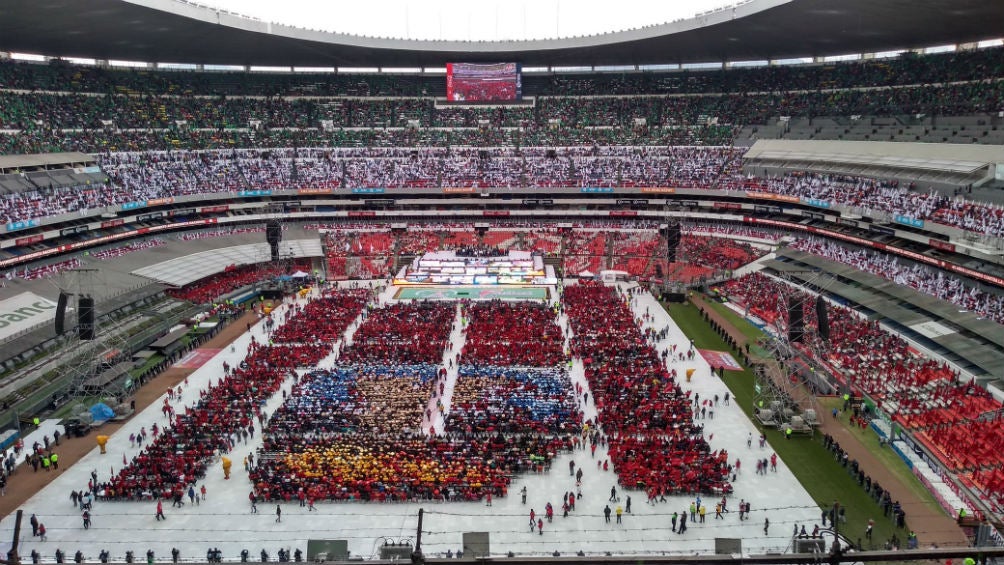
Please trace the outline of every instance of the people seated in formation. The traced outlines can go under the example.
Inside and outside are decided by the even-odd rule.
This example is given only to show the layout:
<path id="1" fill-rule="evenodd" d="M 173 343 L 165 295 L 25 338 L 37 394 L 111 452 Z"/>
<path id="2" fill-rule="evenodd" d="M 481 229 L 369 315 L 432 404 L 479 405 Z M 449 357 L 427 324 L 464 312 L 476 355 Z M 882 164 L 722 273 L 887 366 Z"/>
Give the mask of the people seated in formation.
<path id="1" fill-rule="evenodd" d="M 666 369 L 659 356 L 638 327 L 631 311 L 613 288 L 595 283 L 581 283 L 564 289 L 564 305 L 572 330 L 572 354 L 583 359 L 586 366 L 586 377 L 597 409 L 599 430 L 603 433 L 591 436 L 590 441 L 606 441 L 611 461 L 622 486 L 661 493 L 730 493 L 728 452 L 712 450 L 703 435 L 703 427 L 694 423 L 691 398 L 675 383 L 676 375 Z"/>

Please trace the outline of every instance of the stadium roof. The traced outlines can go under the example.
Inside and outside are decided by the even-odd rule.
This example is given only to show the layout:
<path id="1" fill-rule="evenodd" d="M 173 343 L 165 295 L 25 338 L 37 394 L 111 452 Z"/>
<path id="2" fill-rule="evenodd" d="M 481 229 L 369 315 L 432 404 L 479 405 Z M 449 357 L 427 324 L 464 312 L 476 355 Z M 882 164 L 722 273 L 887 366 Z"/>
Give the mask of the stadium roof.
<path id="1" fill-rule="evenodd" d="M 437 67 L 451 61 L 516 61 L 528 66 L 593 66 L 764 60 L 877 52 L 971 42 L 999 37 L 1004 27 L 1004 1 L 989 0 L 755 0 L 693 18 L 626 31 L 574 38 L 499 42 L 434 41 L 376 38 L 309 30 L 260 21 L 204 7 L 173 0 L 4 0 L 0 5 L 0 51 L 114 60 L 233 65 L 347 67 Z"/>

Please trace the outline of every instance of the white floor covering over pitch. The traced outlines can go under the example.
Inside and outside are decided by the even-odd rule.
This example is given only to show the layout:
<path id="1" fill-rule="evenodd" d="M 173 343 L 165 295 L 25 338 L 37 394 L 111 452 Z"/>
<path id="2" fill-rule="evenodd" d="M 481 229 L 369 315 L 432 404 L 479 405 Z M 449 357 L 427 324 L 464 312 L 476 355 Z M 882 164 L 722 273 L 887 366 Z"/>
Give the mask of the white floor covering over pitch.
<path id="1" fill-rule="evenodd" d="M 231 480 L 224 480 L 219 460 L 211 465 L 206 479 L 207 499 L 199 505 L 176 508 L 165 502 L 166 521 L 156 522 L 154 502 L 95 502 L 90 530 L 83 530 L 81 516 L 68 497 L 72 489 L 84 490 L 93 469 L 102 481 L 139 451 L 129 446 L 128 435 L 166 422 L 157 401 L 111 437 L 105 456 L 96 448 L 73 467 L 53 473 L 52 482 L 23 506 L 26 516 L 19 549 L 24 562 L 33 548 L 41 553 L 43 561 L 53 562 L 56 548 L 66 551 L 68 562 L 79 548 L 92 563 L 103 548 L 120 562 L 128 549 L 134 551 L 139 563 L 152 548 L 158 561 L 169 561 L 171 548 L 178 547 L 182 560 L 204 560 L 207 548 L 218 547 L 227 561 L 238 560 L 241 549 L 249 549 L 252 561 L 258 561 L 261 549 L 266 549 L 274 562 L 278 548 L 306 550 L 307 539 L 346 539 L 353 557 L 376 558 L 383 541 L 415 540 L 419 506 L 425 509 L 421 549 L 429 557 L 461 549 L 463 532 L 490 532 L 491 554 L 550 555 L 557 551 L 566 556 L 582 550 L 588 555 L 619 554 L 655 555 L 714 553 L 715 538 L 742 538 L 743 553 L 782 552 L 789 546 L 793 524 L 805 524 L 808 530 L 819 520 L 820 510 L 782 462 L 777 473 L 755 475 L 754 459 L 770 458 L 771 448 L 759 449 L 756 428 L 733 401 L 731 408 L 719 403 L 713 419 L 701 420 L 713 450 L 727 449 L 731 460 L 742 459 L 742 467 L 724 520 L 714 520 L 714 500 L 705 498 L 708 512 L 705 524 L 688 523 L 688 531 L 681 535 L 670 532 L 670 515 L 689 506 L 690 498 L 672 495 L 667 503 L 647 505 L 645 492 L 619 490 L 622 504 L 626 495 L 632 498 L 631 515 L 624 515 L 623 524 L 605 524 L 602 512 L 616 479 L 614 472 L 598 470 L 595 463 L 607 457 L 603 447 L 591 459 L 588 450 L 558 456 L 550 472 L 514 478 L 507 497 L 495 498 L 490 508 L 483 503 L 319 503 L 316 513 L 294 504 L 283 504 L 281 524 L 275 521 L 275 505 L 259 504 L 259 514 L 251 514 L 247 497 L 251 487 L 240 461 L 260 445 L 260 434 L 231 454 L 235 468 Z M 223 361 L 236 365 L 244 355 L 252 334 L 264 337 L 261 323 L 191 375 L 179 405 L 193 405 L 202 389 L 221 378 Z M 671 327 L 668 338 L 659 344 L 660 350 L 675 342 L 678 350 L 687 350 L 689 341 L 649 293 L 631 302 L 637 317 L 651 312 L 655 328 Z M 692 361 L 670 363 L 681 375 L 688 366 L 697 368 L 693 382 L 680 385 L 704 398 L 724 395 L 727 389 L 699 356 Z M 566 473 L 572 459 L 584 470 L 583 497 L 572 516 L 561 518 L 562 493 L 575 489 L 574 479 Z M 532 507 L 541 515 L 547 501 L 557 509 L 553 523 L 546 523 L 542 535 L 528 529 L 528 514 Z M 26 519 L 34 512 L 47 528 L 48 541 L 33 538 Z M 735 508 L 741 498 L 752 502 L 751 519 L 740 522 Z M 0 540 L 12 539 L 13 514 L 0 522 Z M 574 362 L 571 379 L 585 384 L 582 364 Z M 266 413 L 274 412 L 283 399 L 278 392 L 267 404 Z M 526 506 L 520 503 L 519 492 L 525 485 L 529 494 Z M 385 303 L 397 289 L 390 287 L 380 298 Z M 591 402 L 585 409 L 587 417 L 596 414 Z M 764 535 L 764 518 L 771 520 L 768 535 Z M 747 447 L 748 433 L 755 435 L 752 448 Z"/>

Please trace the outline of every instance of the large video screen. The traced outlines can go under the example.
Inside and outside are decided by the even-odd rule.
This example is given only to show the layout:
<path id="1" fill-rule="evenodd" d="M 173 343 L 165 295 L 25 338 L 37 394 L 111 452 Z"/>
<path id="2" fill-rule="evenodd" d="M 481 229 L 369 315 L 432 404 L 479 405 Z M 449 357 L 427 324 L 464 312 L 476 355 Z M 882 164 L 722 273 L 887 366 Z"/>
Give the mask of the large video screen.
<path id="1" fill-rule="evenodd" d="M 479 102 L 512 101 L 521 99 L 521 66 L 517 63 L 493 63 L 489 64 L 471 63 L 447 63 L 447 100 L 454 102 Z"/>

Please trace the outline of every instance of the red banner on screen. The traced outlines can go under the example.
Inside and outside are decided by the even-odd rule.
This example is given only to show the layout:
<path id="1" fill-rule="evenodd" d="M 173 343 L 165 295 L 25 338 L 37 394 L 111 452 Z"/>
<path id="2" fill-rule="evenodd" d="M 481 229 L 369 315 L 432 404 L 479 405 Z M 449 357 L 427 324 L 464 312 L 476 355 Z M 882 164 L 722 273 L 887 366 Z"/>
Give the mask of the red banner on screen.
<path id="1" fill-rule="evenodd" d="M 521 83 L 521 69 L 519 63 L 492 63 L 488 64 L 470 63 L 448 63 L 446 67 L 447 73 L 446 78 L 447 100 L 454 102 L 486 102 L 518 100 L 522 98 Z"/>
<path id="2" fill-rule="evenodd" d="M 929 244 L 930 246 L 938 249 L 951 252 L 955 252 L 956 248 L 954 244 L 933 238 L 929 238 Z"/>
<path id="3" fill-rule="evenodd" d="M 43 241 L 44 236 L 40 234 L 19 238 L 15 240 L 15 245 L 18 246 L 27 245 Z"/>

